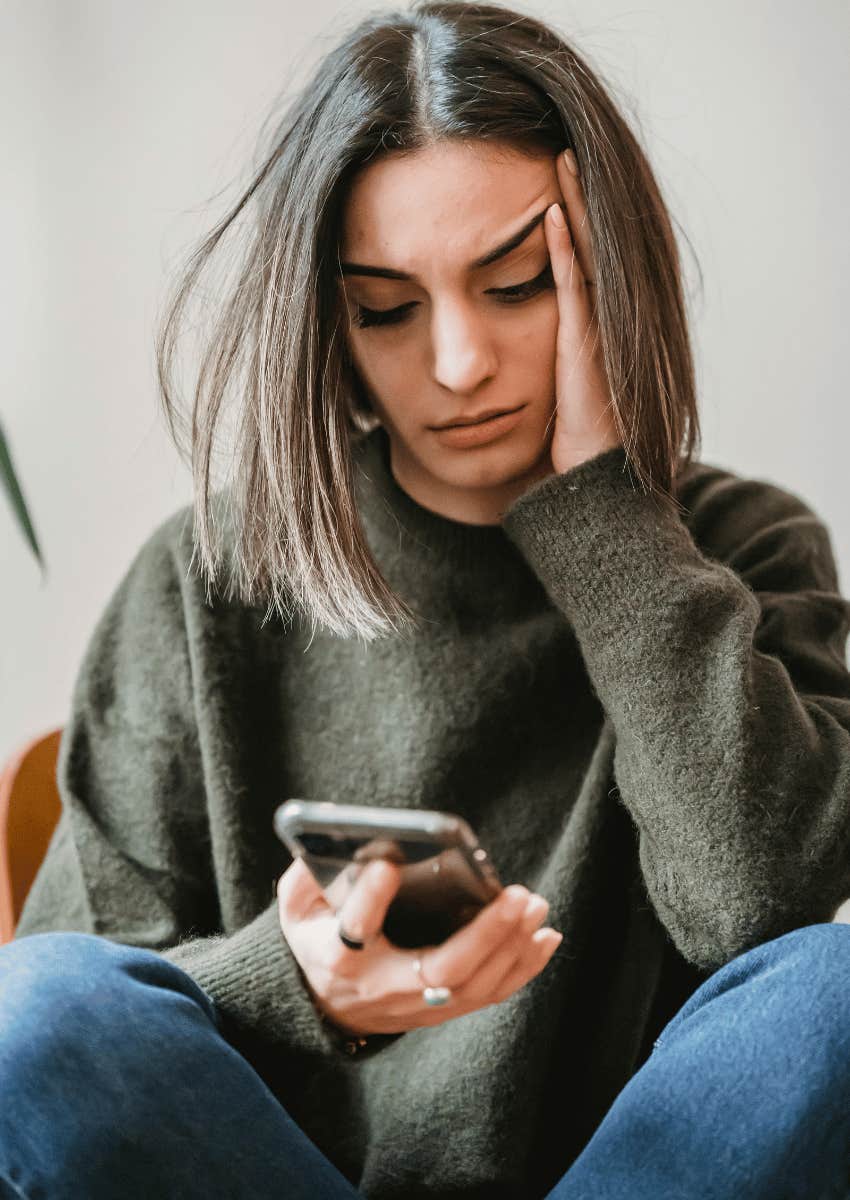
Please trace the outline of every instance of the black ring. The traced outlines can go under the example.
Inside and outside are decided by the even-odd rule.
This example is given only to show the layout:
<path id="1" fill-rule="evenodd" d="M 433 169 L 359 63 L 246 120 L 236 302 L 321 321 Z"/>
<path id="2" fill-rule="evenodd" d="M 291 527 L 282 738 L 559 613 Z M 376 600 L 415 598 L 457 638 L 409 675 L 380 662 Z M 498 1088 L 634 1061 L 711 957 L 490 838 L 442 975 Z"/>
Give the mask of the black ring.
<path id="1" fill-rule="evenodd" d="M 349 948 L 353 950 L 363 950 L 365 947 L 365 942 L 356 940 L 351 938 L 345 934 L 340 924 L 338 929 L 338 933 L 341 941 Z"/>

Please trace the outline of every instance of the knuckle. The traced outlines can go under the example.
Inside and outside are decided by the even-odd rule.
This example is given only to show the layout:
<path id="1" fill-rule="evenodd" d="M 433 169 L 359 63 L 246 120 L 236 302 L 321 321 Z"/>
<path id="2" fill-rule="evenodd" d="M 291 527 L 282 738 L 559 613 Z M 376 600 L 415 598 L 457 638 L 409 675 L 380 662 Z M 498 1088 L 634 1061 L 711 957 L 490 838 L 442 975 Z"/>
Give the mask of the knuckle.
<path id="1" fill-rule="evenodd" d="M 467 974 L 462 972 L 462 966 L 440 959 L 433 961 L 429 960 L 428 965 L 423 964 L 423 974 L 428 986 L 435 987 L 449 987 L 453 993 L 457 993 L 467 981 Z M 419 986 L 420 990 L 424 984 L 420 981 Z"/>

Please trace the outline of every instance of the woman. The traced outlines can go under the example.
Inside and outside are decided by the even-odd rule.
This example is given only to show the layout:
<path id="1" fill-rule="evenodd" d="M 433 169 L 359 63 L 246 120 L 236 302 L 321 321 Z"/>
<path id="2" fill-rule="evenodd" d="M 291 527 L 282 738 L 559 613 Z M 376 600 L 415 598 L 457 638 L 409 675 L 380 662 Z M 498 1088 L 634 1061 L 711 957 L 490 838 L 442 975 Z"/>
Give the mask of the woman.
<path id="1" fill-rule="evenodd" d="M 279 128 L 245 196 L 202 246 L 166 319 L 159 348 L 165 412 L 181 445 L 169 374 L 182 308 L 212 252 L 254 200 L 253 237 L 202 362 L 185 449 L 195 476 L 195 502 L 151 534 L 105 609 L 83 660 L 59 760 L 63 814 L 12 944 L 0 952 L 3 1085 L 15 1099 L 0 1118 L 0 1173 L 11 1196 L 613 1198 L 846 1196 L 850 1177 L 850 1022 L 844 1000 L 850 933 L 831 918 L 850 891 L 850 676 L 843 653 L 850 623 L 824 523 L 792 492 L 693 460 L 699 425 L 679 263 L 669 219 L 646 158 L 598 79 L 571 46 L 535 19 L 487 4 L 425 3 L 358 24 L 325 59 Z M 399 878 L 392 863 L 373 863 L 338 914 L 271 834 L 273 809 L 288 796 L 446 809 L 469 820 L 508 888 L 450 940 L 417 953 L 392 947 L 380 930 Z M 230 384 L 237 392 L 237 469 L 230 487 L 211 486 L 214 441 Z"/>

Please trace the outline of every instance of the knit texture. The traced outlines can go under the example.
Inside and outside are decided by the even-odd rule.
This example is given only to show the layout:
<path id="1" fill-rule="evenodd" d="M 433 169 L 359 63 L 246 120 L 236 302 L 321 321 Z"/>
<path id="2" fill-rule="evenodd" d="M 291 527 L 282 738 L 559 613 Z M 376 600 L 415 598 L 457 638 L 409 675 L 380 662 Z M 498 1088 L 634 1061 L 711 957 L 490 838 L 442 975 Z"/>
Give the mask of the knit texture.
<path id="1" fill-rule="evenodd" d="M 217 1004 L 225 1033 L 309 1136 L 365 1196 L 378 1200 L 530 1200 L 545 1196 L 577 1156 L 670 1017 L 709 973 L 751 946 L 831 915 L 850 894 L 850 604 L 840 593 L 829 532 L 809 507 L 789 490 L 696 462 L 680 482 L 681 515 L 663 509 L 635 485 L 621 447 L 532 485 L 493 527 L 459 523 L 419 505 L 394 481 L 385 431 L 379 427 L 356 445 L 357 496 L 365 534 L 383 574 L 421 616 L 416 633 L 364 644 L 265 619 L 265 609 L 212 599 L 192 569 L 191 507 L 172 514 L 140 548 L 95 627 L 79 671 L 57 766 L 63 812 L 16 934 L 72 928 L 157 951 L 192 975 Z M 293 796 L 330 801 L 448 810 L 472 823 L 504 883 L 521 882 L 550 900 L 549 918 L 565 937 L 545 971 L 507 1000 L 445 1023 L 378 1040 L 362 1057 L 350 1057 L 328 1036 L 278 923 L 275 883 L 292 860 L 271 829 L 275 806 Z"/>

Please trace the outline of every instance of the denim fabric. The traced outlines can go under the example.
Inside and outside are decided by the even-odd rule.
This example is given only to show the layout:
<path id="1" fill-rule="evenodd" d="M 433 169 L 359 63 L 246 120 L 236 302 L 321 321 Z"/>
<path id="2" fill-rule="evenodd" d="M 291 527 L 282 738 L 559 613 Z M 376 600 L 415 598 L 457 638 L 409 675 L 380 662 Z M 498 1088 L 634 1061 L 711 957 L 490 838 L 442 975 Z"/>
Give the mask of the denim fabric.
<path id="1" fill-rule="evenodd" d="M 658 1036 L 650 1057 L 620 1093 L 586 1147 L 545 1200 L 846 1200 L 850 1195 L 850 926 L 824 923 L 801 927 L 741 954 L 710 976 L 688 999 Z"/>
<path id="2" fill-rule="evenodd" d="M 50 932 L 27 936 L 0 947 L 0 1197 L 33 1200 L 211 1200 L 346 1200 L 359 1194 L 296 1125 L 248 1063 L 220 1035 L 215 1005 L 190 976 L 157 954 L 86 934 Z"/>
<path id="3" fill-rule="evenodd" d="M 246 1061 L 221 1036 L 214 1004 L 189 976 L 159 955 L 83 933 L 33 934 L 0 948 L 0 1197 L 33 1200 L 150 1200 L 151 1196 L 191 1200 L 350 1200 L 360 1195 L 295 1124 Z M 801 928 L 744 953 L 716 972 L 691 996 L 662 1032 L 649 1059 L 624 1088 L 581 1155 L 546 1200 L 848 1200 L 850 1192 L 850 926 L 819 923 Z"/>

